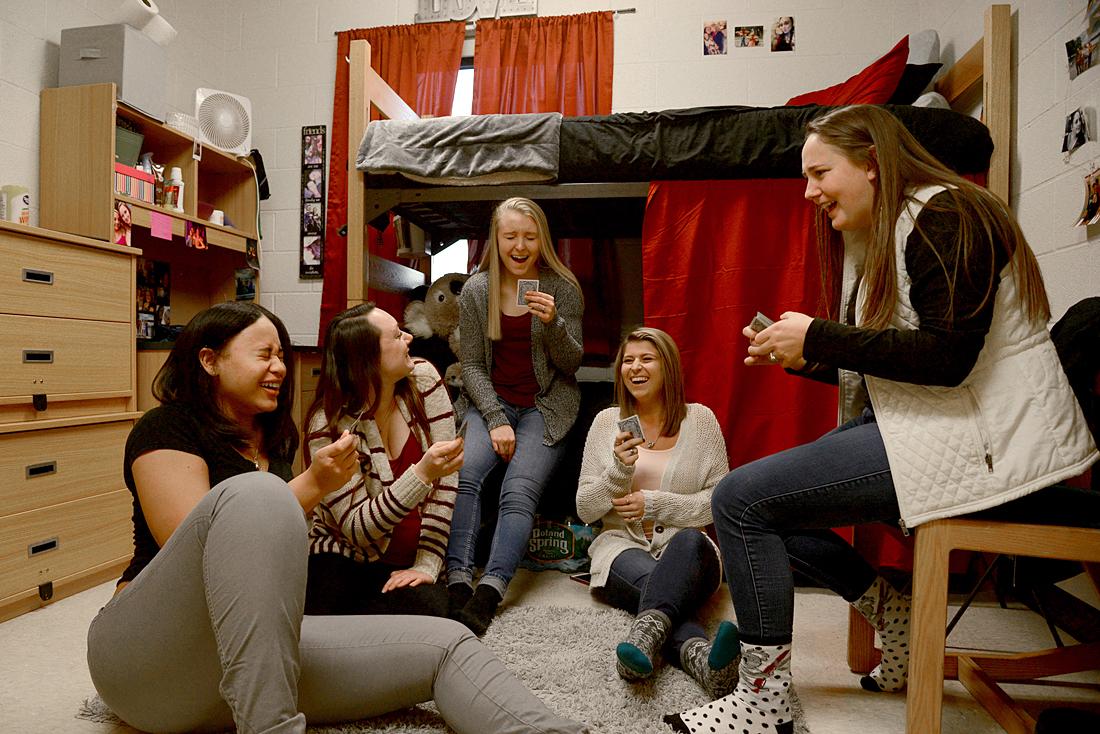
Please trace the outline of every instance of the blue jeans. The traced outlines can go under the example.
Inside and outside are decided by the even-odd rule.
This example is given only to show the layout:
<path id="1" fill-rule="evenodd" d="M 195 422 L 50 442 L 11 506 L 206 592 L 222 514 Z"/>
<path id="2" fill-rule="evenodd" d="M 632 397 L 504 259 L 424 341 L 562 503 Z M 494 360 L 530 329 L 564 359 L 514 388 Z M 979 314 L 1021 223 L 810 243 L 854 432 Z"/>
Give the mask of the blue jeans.
<path id="1" fill-rule="evenodd" d="M 516 436 L 515 451 L 507 467 L 501 486 L 497 521 L 487 564 L 481 582 L 489 585 L 503 596 L 526 549 L 537 505 L 551 474 L 564 452 L 564 440 L 553 446 L 543 445 L 544 421 L 537 408 L 519 408 L 501 399 L 500 404 Z M 494 451 L 485 420 L 473 405 L 468 408 L 463 465 L 460 474 L 446 558 L 448 583 L 473 583 L 475 548 L 481 520 L 481 491 L 485 479 L 502 458 Z"/>
<path id="2" fill-rule="evenodd" d="M 791 565 L 851 601 L 859 598 L 873 582 L 877 573 L 850 545 L 828 528 L 879 521 L 895 523 L 900 515 L 885 449 L 873 413 L 867 412 L 813 442 L 738 467 L 717 484 L 712 497 L 712 510 L 727 579 L 735 609 L 741 640 L 754 644 L 774 645 L 790 643 L 792 634 L 794 590 Z"/>
<path id="3" fill-rule="evenodd" d="M 665 548 L 659 559 L 655 559 L 647 552 L 639 548 L 631 548 L 620 553 L 612 563 L 605 586 L 594 589 L 593 593 L 604 602 L 633 614 L 656 609 L 666 614 L 672 622 L 672 629 L 662 652 L 667 662 L 680 668 L 680 650 L 683 644 L 694 637 L 708 638 L 706 632 L 695 615 L 716 589 L 720 581 L 720 566 L 714 547 L 701 531 L 688 527 L 676 533 Z"/>

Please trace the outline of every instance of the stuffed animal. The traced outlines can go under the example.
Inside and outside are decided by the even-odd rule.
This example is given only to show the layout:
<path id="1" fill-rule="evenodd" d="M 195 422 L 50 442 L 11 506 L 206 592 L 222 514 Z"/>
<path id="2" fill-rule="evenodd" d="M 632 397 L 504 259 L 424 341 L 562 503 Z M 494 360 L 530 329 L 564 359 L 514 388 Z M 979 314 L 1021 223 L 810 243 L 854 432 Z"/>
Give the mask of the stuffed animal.
<path id="1" fill-rule="evenodd" d="M 404 328 L 415 337 L 409 349 L 412 355 L 426 359 L 434 365 L 452 388 L 460 385 L 460 372 L 456 369 L 448 369 L 458 361 L 460 340 L 458 296 L 469 275 L 452 273 L 439 277 L 428 287 L 421 300 L 411 300 L 404 310 Z"/>

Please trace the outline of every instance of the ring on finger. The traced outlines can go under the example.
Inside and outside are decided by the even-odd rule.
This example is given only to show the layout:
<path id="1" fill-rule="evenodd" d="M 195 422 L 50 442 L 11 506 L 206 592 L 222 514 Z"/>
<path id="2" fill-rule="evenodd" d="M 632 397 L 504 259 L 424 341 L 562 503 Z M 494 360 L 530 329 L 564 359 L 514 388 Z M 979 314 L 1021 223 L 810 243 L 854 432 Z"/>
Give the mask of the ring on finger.
<path id="1" fill-rule="evenodd" d="M 779 361 L 778 357 L 777 356 L 773 351 L 768 354 L 768 358 L 771 363 L 778 363 Z"/>

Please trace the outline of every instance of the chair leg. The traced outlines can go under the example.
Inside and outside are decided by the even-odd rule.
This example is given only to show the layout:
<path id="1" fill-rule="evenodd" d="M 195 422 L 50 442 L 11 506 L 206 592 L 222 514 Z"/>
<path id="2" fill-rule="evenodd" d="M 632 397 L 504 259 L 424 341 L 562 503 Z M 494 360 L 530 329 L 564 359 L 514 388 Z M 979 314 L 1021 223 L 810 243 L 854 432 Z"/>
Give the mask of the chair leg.
<path id="1" fill-rule="evenodd" d="M 950 549 L 950 530 L 934 521 L 917 529 L 914 562 L 913 600 L 911 621 L 910 662 L 907 701 L 907 733 L 912 734 L 940 734 L 942 723 L 942 705 L 944 678 L 945 630 L 947 611 L 948 572 Z"/>
<path id="2" fill-rule="evenodd" d="M 881 658 L 881 652 L 875 646 L 875 633 L 873 628 L 855 608 L 849 606 L 848 637 L 848 644 L 847 657 L 850 670 L 854 673 L 861 675 L 865 675 L 871 672 L 878 664 Z"/>

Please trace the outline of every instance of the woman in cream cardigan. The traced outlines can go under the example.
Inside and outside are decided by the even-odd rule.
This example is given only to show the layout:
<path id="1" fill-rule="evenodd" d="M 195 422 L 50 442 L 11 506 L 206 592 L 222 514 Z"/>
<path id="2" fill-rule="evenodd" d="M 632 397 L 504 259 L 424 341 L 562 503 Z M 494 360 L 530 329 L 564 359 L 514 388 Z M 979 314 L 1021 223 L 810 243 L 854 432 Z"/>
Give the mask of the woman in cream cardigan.
<path id="1" fill-rule="evenodd" d="M 716 545 L 699 529 L 711 522 L 711 490 L 729 469 L 724 440 L 715 415 L 703 405 L 685 403 L 679 352 L 670 335 L 656 328 L 639 328 L 628 335 L 620 346 L 615 364 L 615 394 L 618 405 L 598 414 L 587 436 L 577 496 L 578 515 L 586 524 L 602 519 L 604 529 L 590 547 L 593 593 L 604 601 L 637 615 L 624 641 L 616 647 L 617 669 L 623 679 L 634 682 L 651 676 L 659 649 L 668 662 L 687 671 L 712 697 L 728 694 L 736 679 L 737 630 L 732 623 L 723 621 L 712 644 L 695 614 L 721 584 L 721 563 Z M 618 427 L 621 420 L 636 415 L 643 437 Z"/>

